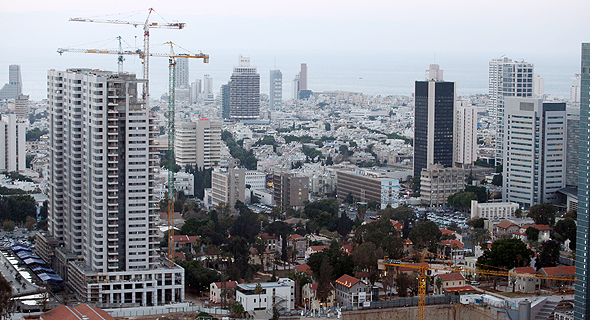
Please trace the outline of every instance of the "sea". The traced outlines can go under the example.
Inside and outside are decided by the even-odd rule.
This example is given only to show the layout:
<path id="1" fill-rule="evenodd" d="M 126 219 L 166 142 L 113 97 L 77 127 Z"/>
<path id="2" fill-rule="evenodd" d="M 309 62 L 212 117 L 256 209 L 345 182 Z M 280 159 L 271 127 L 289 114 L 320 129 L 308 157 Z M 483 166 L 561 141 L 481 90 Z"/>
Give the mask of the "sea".
<path id="1" fill-rule="evenodd" d="M 240 54 L 250 57 L 252 66 L 256 66 L 261 78 L 261 94 L 269 94 L 269 72 L 272 68 L 281 70 L 283 77 L 283 100 L 292 99 L 292 82 L 299 70 L 301 63 L 306 63 L 308 70 L 308 89 L 315 92 L 335 90 L 357 92 L 372 95 L 412 95 L 414 88 L 414 81 L 424 79 L 426 71 L 432 63 L 439 64 L 444 73 L 444 80 L 456 82 L 457 95 L 488 94 L 488 65 L 490 60 L 502 56 L 492 52 L 482 53 L 456 52 L 452 53 L 396 52 L 314 52 L 310 50 L 295 52 L 270 53 L 265 51 L 250 53 L 241 53 L 236 50 L 222 50 L 215 52 L 209 52 L 210 62 L 205 64 L 199 59 L 190 59 L 190 82 L 201 79 L 206 73 L 213 78 L 214 92 L 218 93 L 221 85 L 227 83 Z M 29 95 L 32 100 L 38 101 L 46 98 L 47 69 L 63 70 L 70 68 L 86 68 L 108 70 L 117 70 L 117 57 L 109 55 L 74 53 L 64 53 L 61 57 L 58 53 L 43 54 L 43 58 L 39 58 L 31 51 L 11 60 L 0 56 L 0 85 L 8 81 L 8 65 L 20 63 L 23 77 L 23 93 Z M 523 57 L 508 57 L 534 63 L 536 72 L 544 79 L 544 93 L 557 97 L 569 98 L 573 75 L 580 72 L 580 59 L 577 53 L 549 54 L 536 52 Z M 150 58 L 151 98 L 157 98 L 168 92 L 168 58 Z M 137 57 L 127 56 L 123 66 L 126 72 L 141 74 L 141 60 Z"/>

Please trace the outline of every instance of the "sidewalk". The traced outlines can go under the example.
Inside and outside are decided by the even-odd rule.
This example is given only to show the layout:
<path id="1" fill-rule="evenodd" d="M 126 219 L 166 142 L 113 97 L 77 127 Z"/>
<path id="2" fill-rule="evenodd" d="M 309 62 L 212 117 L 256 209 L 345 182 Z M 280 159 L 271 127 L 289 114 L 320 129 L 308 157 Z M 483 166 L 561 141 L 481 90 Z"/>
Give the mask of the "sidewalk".
<path id="1" fill-rule="evenodd" d="M 12 264 L 5 255 L 4 252 L 0 251 L 0 271 L 6 279 L 12 286 L 12 296 L 20 296 L 37 293 L 42 291 L 43 289 L 25 279 Z M 20 279 L 20 283 L 17 279 L 18 276 Z"/>

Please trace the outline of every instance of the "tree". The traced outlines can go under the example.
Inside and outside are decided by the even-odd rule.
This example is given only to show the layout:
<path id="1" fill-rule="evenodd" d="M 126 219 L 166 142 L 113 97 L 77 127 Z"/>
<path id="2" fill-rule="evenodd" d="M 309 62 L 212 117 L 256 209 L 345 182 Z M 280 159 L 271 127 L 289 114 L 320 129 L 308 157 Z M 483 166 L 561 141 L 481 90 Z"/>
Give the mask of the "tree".
<path id="1" fill-rule="evenodd" d="M 377 262 L 378 258 L 383 257 L 383 250 L 377 248 L 375 244 L 371 242 L 366 242 L 358 246 L 354 251 L 353 256 L 353 260 L 356 267 L 362 270 L 369 272 L 372 284 L 376 280 L 378 273 L 377 266 Z"/>
<path id="2" fill-rule="evenodd" d="M 527 248 L 526 244 L 519 239 L 513 238 L 499 239 L 492 243 L 491 250 L 485 250 L 483 255 L 477 259 L 478 267 L 485 270 L 490 269 L 492 270 L 500 268 L 508 270 L 518 267 L 524 267 L 529 265 L 533 251 Z"/>
<path id="3" fill-rule="evenodd" d="M 15 308 L 14 300 L 11 299 L 12 295 L 12 287 L 10 283 L 6 280 L 2 274 L 0 274 L 0 319 L 6 319 L 10 317 Z"/>
<path id="4" fill-rule="evenodd" d="M 352 194 L 350 192 L 345 198 L 343 201 L 345 203 L 352 204 L 354 203 L 354 199 Z"/>
<path id="5" fill-rule="evenodd" d="M 325 303 L 328 297 L 331 290 L 331 286 L 330 281 L 333 271 L 331 266 L 329 262 L 329 257 L 326 255 L 324 255 L 321 263 L 317 278 L 318 280 L 317 297 L 320 303 Z"/>
<path id="6" fill-rule="evenodd" d="M 488 230 L 483 228 L 476 228 L 471 232 L 473 241 L 475 245 L 480 245 L 490 240 L 491 236 Z"/>
<path id="7" fill-rule="evenodd" d="M 554 267 L 558 265 L 560 254 L 560 247 L 561 247 L 559 242 L 555 240 L 550 240 L 542 243 L 540 253 L 536 260 L 535 267 L 539 270 L 545 267 Z"/>
<path id="8" fill-rule="evenodd" d="M 415 247 L 419 249 L 428 248 L 429 251 L 433 252 L 437 252 L 437 244 L 439 243 L 442 236 L 442 233 L 438 227 L 434 222 L 430 221 L 419 222 L 410 232 L 409 235 L 410 240 L 413 242 Z"/>
<path id="9" fill-rule="evenodd" d="M 401 272 L 396 276 L 395 281 L 397 288 L 398 296 L 401 297 L 406 297 L 407 295 L 408 288 L 412 287 L 412 283 L 413 279 L 410 276 L 403 272 Z"/>
<path id="10" fill-rule="evenodd" d="M 354 270 L 354 262 L 351 256 L 341 250 L 337 242 L 334 240 L 329 248 L 317 253 L 311 255 L 309 258 L 307 263 L 312 271 L 317 280 L 320 275 L 320 269 L 324 256 L 328 257 L 330 266 L 332 267 L 332 275 L 330 278 L 330 282 L 334 281 L 345 274 L 353 274 Z"/>
<path id="11" fill-rule="evenodd" d="M 208 290 L 209 286 L 212 282 L 220 281 L 221 277 L 219 273 L 213 270 L 204 267 L 200 261 L 196 260 L 190 261 L 185 261 L 181 260 L 176 262 L 185 269 L 186 285 L 190 288 L 199 292 L 203 292 Z"/>
<path id="12" fill-rule="evenodd" d="M 341 214 L 343 215 L 338 220 L 338 224 L 336 230 L 341 237 L 344 237 L 349 234 L 352 229 L 353 225 L 353 221 L 345 214 Z"/>
<path id="13" fill-rule="evenodd" d="M 577 229 L 576 222 L 571 218 L 566 218 L 561 220 L 556 223 L 554 229 L 557 235 L 557 240 L 563 243 L 565 240 L 569 239 L 570 241 L 569 247 L 571 250 L 575 250 L 576 244 Z"/>
<path id="14" fill-rule="evenodd" d="M 530 227 L 526 229 L 527 240 L 532 243 L 537 242 L 539 238 L 539 233 L 541 232 L 537 229 L 538 228 Z"/>
<path id="15" fill-rule="evenodd" d="M 243 315 L 245 311 L 242 304 L 240 302 L 236 301 L 229 306 L 229 310 L 235 318 L 242 318 Z"/>
<path id="16" fill-rule="evenodd" d="M 492 180 L 492 184 L 496 186 L 502 186 L 503 180 L 502 174 L 501 173 L 499 174 L 494 175 Z"/>
<path id="17" fill-rule="evenodd" d="M 534 220 L 536 224 L 539 224 L 553 226 L 555 222 L 555 219 L 557 210 L 555 206 L 549 203 L 540 203 L 542 204 L 535 205 L 530 208 L 528 216 Z"/>
<path id="18" fill-rule="evenodd" d="M 25 227 L 26 227 L 28 231 L 32 231 L 36 223 L 36 219 L 31 216 L 29 216 L 26 218 Z"/>
<path id="19" fill-rule="evenodd" d="M 237 236 L 245 238 L 249 243 L 253 243 L 255 236 L 260 232 L 260 228 L 257 215 L 238 200 L 236 203 L 236 209 L 240 210 L 240 214 L 232 227 L 230 232 L 232 236 Z"/>
<path id="20" fill-rule="evenodd" d="M 9 232 L 10 232 L 14 231 L 15 227 L 15 225 L 14 221 L 10 220 L 7 220 L 3 222 L 3 230 Z"/>
<path id="21" fill-rule="evenodd" d="M 472 186 L 466 186 L 465 188 L 465 192 L 470 192 L 474 193 L 477 197 L 476 201 L 477 200 L 480 203 L 484 203 L 488 201 L 488 193 L 486 187 L 482 186 L 474 186 L 470 185 Z"/>
<path id="22" fill-rule="evenodd" d="M 259 310 L 261 305 L 260 297 L 261 299 L 261 294 L 263 291 L 263 289 L 260 283 L 257 283 L 257 284 L 254 290 L 255 294 L 258 294 L 259 296 Z"/>
<path id="23" fill-rule="evenodd" d="M 447 200 L 447 205 L 456 208 L 460 210 L 466 210 L 471 207 L 471 201 L 474 200 L 478 200 L 478 198 L 476 194 L 472 192 L 468 192 L 462 191 L 449 196 Z"/>
<path id="24" fill-rule="evenodd" d="M 478 219 L 473 219 L 467 222 L 467 224 L 475 229 L 482 228 L 484 228 L 484 223 L 485 219 L 483 218 L 476 218 Z"/>
<path id="25" fill-rule="evenodd" d="M 325 129 L 325 131 L 330 131 L 331 129 L 331 124 L 327 122 L 324 123 Z"/>

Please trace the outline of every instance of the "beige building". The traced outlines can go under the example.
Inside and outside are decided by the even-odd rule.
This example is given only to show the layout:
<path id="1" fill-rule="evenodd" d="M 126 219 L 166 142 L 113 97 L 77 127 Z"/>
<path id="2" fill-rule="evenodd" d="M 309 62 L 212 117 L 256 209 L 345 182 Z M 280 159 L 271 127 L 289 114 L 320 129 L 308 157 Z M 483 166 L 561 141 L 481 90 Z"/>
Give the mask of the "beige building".
<path id="1" fill-rule="evenodd" d="M 309 178 L 296 176 L 295 174 L 289 173 L 275 173 L 273 177 L 274 198 L 276 205 L 281 207 L 284 210 L 291 207 L 300 208 L 304 206 L 305 202 L 309 201 Z"/>
<path id="2" fill-rule="evenodd" d="M 483 218 L 489 220 L 508 219 L 512 219 L 516 217 L 516 212 L 519 208 L 519 205 L 516 203 L 505 202 L 485 203 L 480 203 L 476 200 L 471 200 L 471 219 Z"/>
<path id="3" fill-rule="evenodd" d="M 234 206 L 237 200 L 245 202 L 245 173 L 246 169 L 240 168 L 214 168 L 211 178 L 211 194 L 212 206 L 214 207 L 220 204 L 229 204 L 232 210 L 235 210 Z"/>
<path id="4" fill-rule="evenodd" d="M 221 148 L 222 144 L 221 135 L 221 123 L 216 121 L 212 121 L 208 119 L 201 119 L 195 122 L 183 122 L 176 127 L 175 140 L 175 156 L 177 164 L 184 168 L 188 164 L 203 169 L 209 169 L 221 163 Z"/>
<path id="5" fill-rule="evenodd" d="M 422 204 L 433 206 L 437 206 L 446 203 L 449 196 L 465 189 L 465 171 L 460 168 L 446 168 L 439 164 L 433 164 L 422 170 L 421 175 L 420 197 Z"/>

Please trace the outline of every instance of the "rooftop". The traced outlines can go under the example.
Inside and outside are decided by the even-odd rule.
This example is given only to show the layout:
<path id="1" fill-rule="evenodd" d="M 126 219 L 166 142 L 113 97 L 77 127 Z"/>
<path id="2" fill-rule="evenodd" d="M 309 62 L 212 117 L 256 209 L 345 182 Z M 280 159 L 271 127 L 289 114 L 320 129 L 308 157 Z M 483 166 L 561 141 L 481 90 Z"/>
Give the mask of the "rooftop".
<path id="1" fill-rule="evenodd" d="M 86 304 L 80 304 L 79 306 L 73 307 L 62 305 L 48 311 L 40 315 L 40 320 L 116 320 L 104 310 L 89 306 Z"/>

